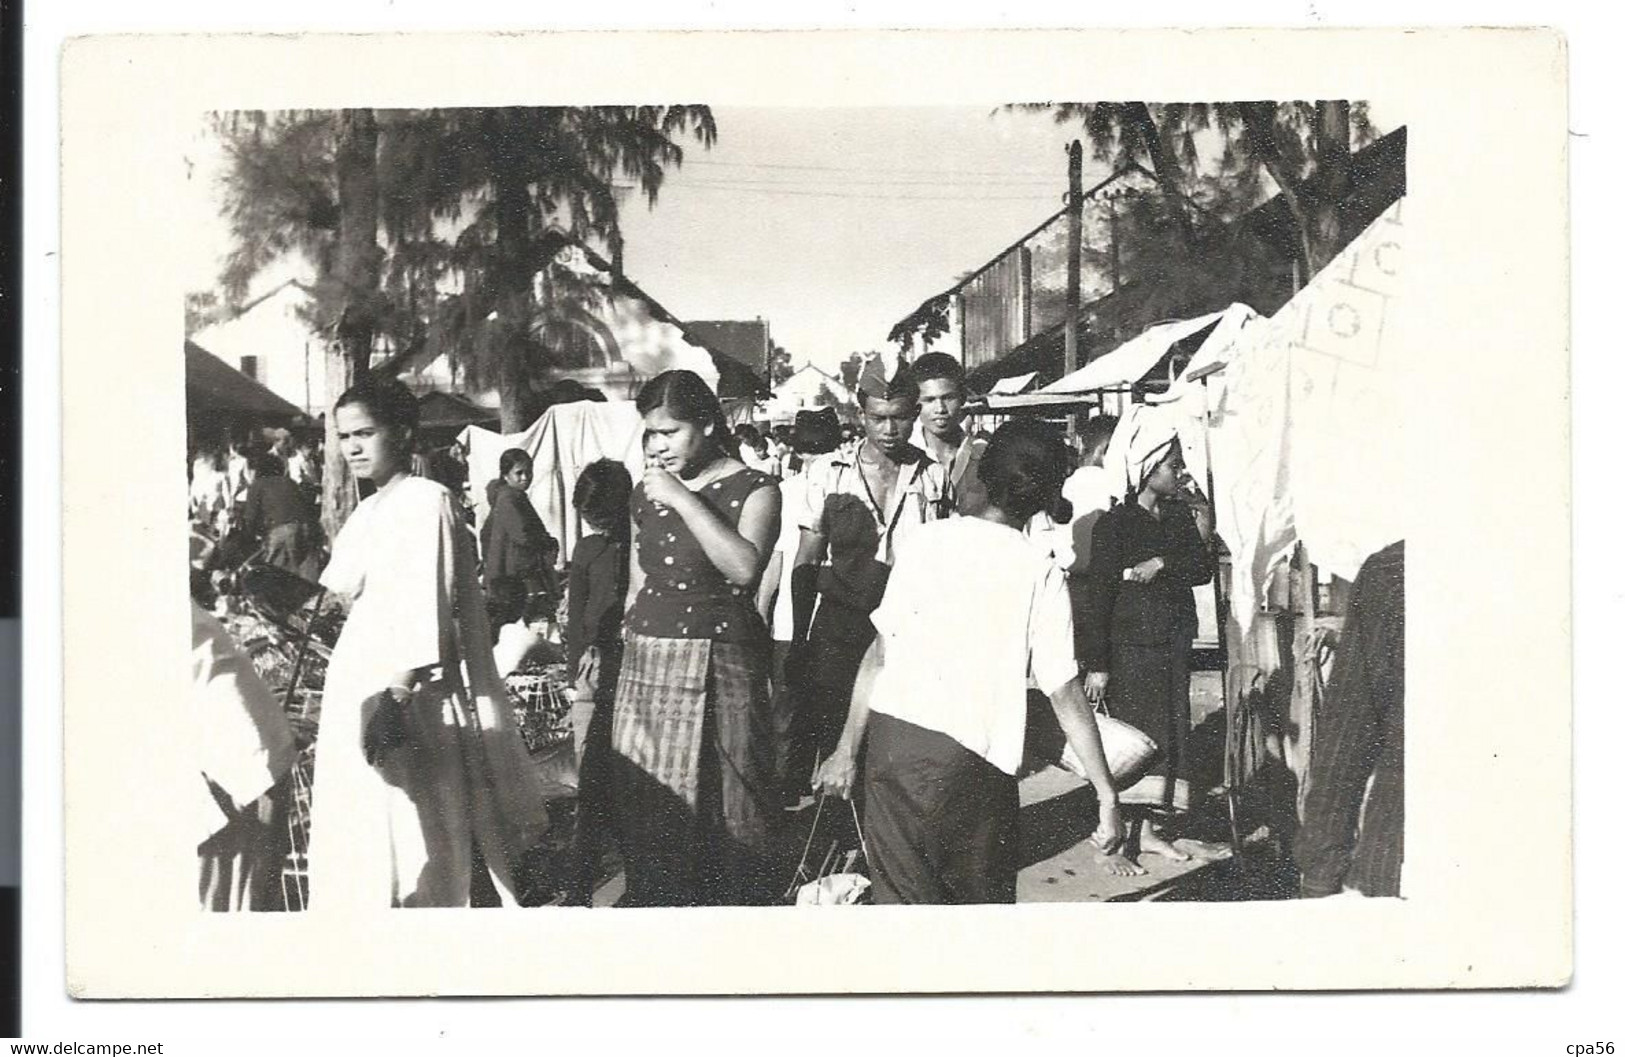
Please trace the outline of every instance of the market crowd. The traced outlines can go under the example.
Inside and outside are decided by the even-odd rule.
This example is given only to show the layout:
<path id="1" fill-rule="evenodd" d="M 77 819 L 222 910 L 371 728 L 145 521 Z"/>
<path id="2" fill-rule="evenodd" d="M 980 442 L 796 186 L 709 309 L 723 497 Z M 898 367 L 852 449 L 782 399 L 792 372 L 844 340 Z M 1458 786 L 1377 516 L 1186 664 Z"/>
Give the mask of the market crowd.
<path id="1" fill-rule="evenodd" d="M 613 848 L 625 868 L 624 906 L 765 905 L 785 899 L 780 834 L 793 816 L 835 796 L 853 802 L 875 903 L 1013 903 L 1018 865 L 1017 781 L 1038 723 L 1060 731 L 1070 765 L 1092 785 L 1099 816 L 1091 841 L 1107 871 L 1141 874 L 1140 857 L 1206 854 L 1182 835 L 1174 791 L 1188 772 L 1189 650 L 1197 629 L 1193 590 L 1214 577 L 1211 506 L 1186 473 L 1175 431 L 1154 414 L 1086 419 L 1072 444 L 1050 423 L 1013 419 L 989 435 L 966 430 L 964 369 L 949 356 L 928 353 L 911 364 L 868 363 L 858 386 L 859 428 L 841 427 L 832 413 L 801 413 L 792 428 L 730 427 L 715 394 L 696 374 L 671 370 L 639 391 L 645 459 L 639 480 L 613 460 L 593 462 L 570 485 L 584 533 L 561 570 L 559 547 L 528 499 L 534 465 L 523 450 L 507 451 L 486 491 L 489 514 L 474 533 L 462 497 L 416 456 L 417 402 L 400 382 L 367 379 L 342 395 L 333 410 L 340 452 L 368 493 L 333 540 L 323 539 L 316 516 L 321 453 L 309 443 L 202 454 L 192 464 L 192 517 L 266 562 L 318 582 L 347 609 L 323 688 L 310 826 L 310 909 L 467 905 L 480 885 L 515 903 L 520 862 L 545 829 L 550 790 L 526 753 L 504 685 L 504 644 L 560 609 L 573 692 L 578 805 L 568 902 L 590 904 L 600 855 Z M 288 768 L 292 746 L 275 704 L 216 620 L 194 605 L 194 657 L 200 724 L 231 712 L 241 729 L 208 739 L 200 891 L 206 906 L 240 906 L 271 865 L 254 861 L 267 827 L 266 789 Z M 1165 795 L 1127 805 L 1102 738 L 1101 712 L 1145 734 L 1159 749 L 1149 766 Z M 204 559 L 197 594 L 210 587 Z"/>

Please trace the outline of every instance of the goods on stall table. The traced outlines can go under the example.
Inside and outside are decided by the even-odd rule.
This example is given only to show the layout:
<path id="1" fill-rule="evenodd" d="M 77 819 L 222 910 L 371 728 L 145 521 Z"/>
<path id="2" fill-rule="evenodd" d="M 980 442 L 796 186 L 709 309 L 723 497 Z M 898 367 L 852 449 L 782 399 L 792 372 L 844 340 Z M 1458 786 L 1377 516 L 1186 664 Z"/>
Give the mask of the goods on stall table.
<path id="1" fill-rule="evenodd" d="M 505 681 L 527 749 L 533 753 L 544 751 L 572 739 L 571 702 L 568 694 L 569 682 L 564 664 L 555 663 L 542 665 L 527 665 L 509 675 Z"/>
<path id="2" fill-rule="evenodd" d="M 290 802 L 288 816 L 289 850 L 283 865 L 282 884 L 286 910 L 304 910 L 308 904 L 308 854 L 315 748 L 312 729 L 312 740 L 305 742 L 301 736 L 301 748 L 296 757 L 290 778 Z"/>
<path id="3" fill-rule="evenodd" d="M 289 779 L 288 833 L 290 846 L 282 869 L 282 890 L 286 910 L 303 910 L 309 905 L 308 862 L 310 818 L 314 784 L 315 748 L 327 659 L 342 624 L 342 616 L 332 610 L 312 615 L 306 606 L 285 610 L 263 592 L 244 591 L 229 596 L 220 618 L 278 700 L 286 703 L 286 712 L 298 748 Z M 506 684 L 526 747 L 545 771 L 559 765 L 555 758 L 572 741 L 570 686 L 564 663 L 529 664 L 507 677 Z M 564 854 L 569 827 L 562 827 L 532 852 L 548 862 Z M 297 684 L 289 691 L 297 663 Z"/>
<path id="4" fill-rule="evenodd" d="M 296 742 L 297 751 L 288 781 L 290 798 L 287 815 L 289 849 L 282 868 L 282 891 L 286 910 L 304 910 L 308 901 L 307 859 L 316 738 L 328 651 L 324 638 L 336 635 L 336 626 L 321 627 L 322 622 L 333 623 L 330 617 L 308 618 L 315 625 L 298 672 L 298 684 L 289 692 L 301 641 L 274 615 L 245 594 L 242 605 L 221 618 L 277 700 L 286 703 L 285 712 Z M 305 623 L 305 614 L 299 614 L 299 623 Z"/>

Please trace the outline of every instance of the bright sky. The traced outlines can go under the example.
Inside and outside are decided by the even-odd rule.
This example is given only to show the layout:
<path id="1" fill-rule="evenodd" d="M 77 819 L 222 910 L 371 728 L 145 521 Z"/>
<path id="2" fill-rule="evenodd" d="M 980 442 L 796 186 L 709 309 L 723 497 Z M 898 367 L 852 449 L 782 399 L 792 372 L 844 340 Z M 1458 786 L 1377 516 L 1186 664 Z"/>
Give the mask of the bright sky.
<path id="1" fill-rule="evenodd" d="M 671 175 L 653 211 L 631 203 L 625 211 L 626 273 L 681 318 L 764 318 L 794 361 L 831 368 L 852 351 L 882 347 L 893 323 L 1010 244 L 1060 208 L 1066 181 L 1065 145 L 1078 131 L 1057 127 L 1048 115 L 945 108 L 806 109 L 718 109 L 718 142 L 708 151 L 693 149 L 681 170 Z M 1106 174 L 1086 153 L 1085 182 Z"/>
<path id="2" fill-rule="evenodd" d="M 811 362 L 830 370 L 852 351 L 882 348 L 892 324 L 1018 239 L 1060 208 L 1066 181 L 1065 145 L 1082 131 L 1074 125 L 1057 126 L 1048 114 L 960 108 L 719 109 L 715 111 L 719 138 L 709 151 L 688 142 L 685 166 L 670 174 L 653 210 L 631 200 L 623 213 L 627 275 L 681 319 L 765 319 L 796 365 Z M 214 202 L 220 157 L 207 133 L 200 132 L 187 156 L 192 261 L 190 289 L 211 289 L 228 239 Z M 1084 183 L 1087 187 L 1109 174 L 1085 149 Z M 283 269 L 265 277 L 260 289 L 291 274 Z"/>
<path id="3" fill-rule="evenodd" d="M 765 319 L 797 365 L 810 361 L 830 369 L 854 350 L 881 348 L 891 325 L 1059 209 L 1066 178 L 1065 145 L 1076 133 L 1039 114 L 990 113 L 987 109 L 717 109 L 718 141 L 708 152 L 689 142 L 687 163 L 669 176 L 653 210 L 634 200 L 625 208 L 626 274 L 675 314 L 684 319 Z M 212 289 L 228 237 L 215 205 L 219 157 L 207 134 L 201 131 L 187 157 L 192 258 L 188 289 Z M 1086 156 L 1085 181 L 1105 171 Z M 265 285 L 290 273 L 280 269 Z"/>

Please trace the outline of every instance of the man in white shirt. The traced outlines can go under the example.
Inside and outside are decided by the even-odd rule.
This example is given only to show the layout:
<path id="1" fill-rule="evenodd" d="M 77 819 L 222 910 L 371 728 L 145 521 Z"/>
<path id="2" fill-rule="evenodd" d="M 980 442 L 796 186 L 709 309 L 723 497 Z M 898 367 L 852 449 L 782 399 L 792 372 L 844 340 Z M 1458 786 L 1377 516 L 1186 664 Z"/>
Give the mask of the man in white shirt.
<path id="1" fill-rule="evenodd" d="M 868 615 L 879 603 L 896 553 L 920 527 L 951 512 L 943 469 L 907 440 L 918 410 L 918 386 L 906 365 L 891 371 L 878 358 L 867 365 L 858 387 L 864 438 L 854 453 L 832 452 L 808 463 L 800 487 L 804 490 L 797 517 L 799 543 L 789 564 L 793 610 L 793 642 L 788 677 L 798 687 L 798 717 L 791 750 L 794 769 L 804 776 L 832 747 L 847 709 L 860 661 L 875 632 Z"/>
<path id="2" fill-rule="evenodd" d="M 909 366 L 919 386 L 920 413 L 911 441 L 941 466 L 948 479 L 950 500 L 955 512 L 965 516 L 977 514 L 986 502 L 986 491 L 981 485 L 977 467 L 986 447 L 986 440 L 972 435 L 963 427 L 964 407 L 968 397 L 964 367 L 945 353 L 926 353 Z"/>
<path id="3" fill-rule="evenodd" d="M 1051 701 L 1066 738 L 1081 760 L 1102 808 L 1096 844 L 1111 854 L 1123 836 L 1116 795 L 1095 724 L 1079 679 L 1064 575 L 1025 540 L 1020 527 L 1055 499 L 1066 469 L 1063 444 L 1040 423 L 1013 422 L 1000 429 L 981 462 L 989 502 L 975 517 L 947 519 L 922 526 L 900 553 L 872 622 L 879 635 L 862 660 L 845 727 L 815 784 L 844 796 L 853 790 L 858 746 L 865 742 L 863 814 L 874 899 L 884 903 L 1013 903 L 1017 868 L 1017 773 L 1022 761 L 1026 729 L 1026 687 L 1029 674 Z M 948 589 L 955 605 L 944 605 Z"/>

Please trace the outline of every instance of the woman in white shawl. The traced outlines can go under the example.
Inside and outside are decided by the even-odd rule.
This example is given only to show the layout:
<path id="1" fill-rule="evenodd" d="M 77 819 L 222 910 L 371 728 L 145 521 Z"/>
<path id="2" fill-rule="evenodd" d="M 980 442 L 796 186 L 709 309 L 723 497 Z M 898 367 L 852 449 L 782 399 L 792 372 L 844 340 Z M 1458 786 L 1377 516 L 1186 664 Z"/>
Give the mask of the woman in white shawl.
<path id="1" fill-rule="evenodd" d="M 364 381 L 341 396 L 334 410 L 339 445 L 354 474 L 377 488 L 358 506 L 339 534 L 322 584 L 353 602 L 328 668 L 315 763 L 310 850 L 310 908 L 318 912 L 408 906 L 468 906 L 475 850 L 479 851 L 506 903 L 515 903 L 514 866 L 544 830 L 546 789 L 525 750 L 495 663 L 471 548 L 451 494 L 439 483 L 409 474 L 417 408 L 411 393 L 397 381 Z"/>

